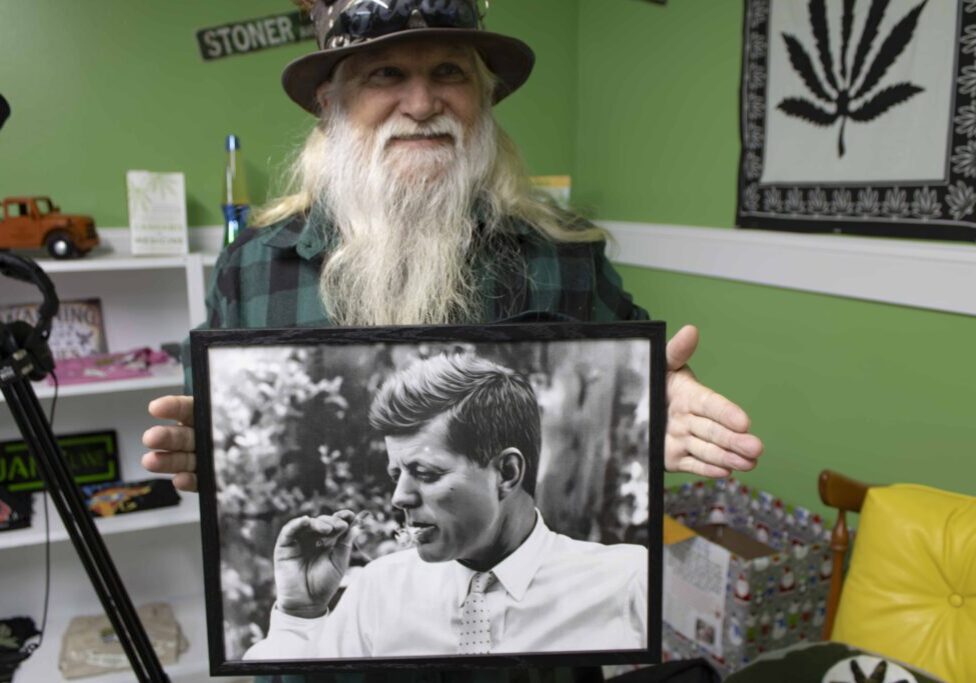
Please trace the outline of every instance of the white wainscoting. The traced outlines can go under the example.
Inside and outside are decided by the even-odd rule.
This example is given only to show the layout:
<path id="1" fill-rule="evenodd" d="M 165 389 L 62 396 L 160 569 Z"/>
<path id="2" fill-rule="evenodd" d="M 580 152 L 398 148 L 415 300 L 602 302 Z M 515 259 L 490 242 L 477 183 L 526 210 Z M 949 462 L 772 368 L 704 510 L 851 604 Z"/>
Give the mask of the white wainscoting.
<path id="1" fill-rule="evenodd" d="M 632 222 L 598 221 L 617 241 L 609 250 L 611 260 L 624 264 L 901 305 L 976 316 L 976 245 L 967 243 L 951 244 L 825 234 L 815 235 L 734 229 L 665 225 Z"/>

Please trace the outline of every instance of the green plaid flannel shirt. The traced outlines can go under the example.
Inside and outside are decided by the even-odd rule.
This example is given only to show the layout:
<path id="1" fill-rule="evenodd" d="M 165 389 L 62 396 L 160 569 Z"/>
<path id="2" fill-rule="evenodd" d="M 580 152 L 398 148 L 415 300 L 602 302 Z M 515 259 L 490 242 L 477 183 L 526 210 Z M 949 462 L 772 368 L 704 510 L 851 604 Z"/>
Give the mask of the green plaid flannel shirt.
<path id="1" fill-rule="evenodd" d="M 220 256 L 207 300 L 208 319 L 205 326 L 214 328 L 318 327 L 332 324 L 319 296 L 318 284 L 323 256 L 329 252 L 335 238 L 331 229 L 300 217 L 264 228 L 244 231 Z M 493 322 L 536 312 L 558 313 L 583 321 L 640 320 L 649 317 L 621 288 L 620 278 L 604 255 L 604 242 L 558 243 L 546 239 L 526 226 L 515 222 L 510 239 L 516 240 L 521 263 L 507 265 L 502 272 L 489 267 L 490 252 L 476 260 L 475 270 L 485 296 L 484 322 Z"/>
<path id="2" fill-rule="evenodd" d="M 332 228 L 298 216 L 272 226 L 245 230 L 236 241 L 222 252 L 217 262 L 207 299 L 208 320 L 203 327 L 213 328 L 325 327 L 332 324 L 318 294 L 319 275 L 324 257 L 336 239 Z M 527 226 L 513 222 L 510 239 L 515 239 L 520 259 L 502 272 L 490 267 L 490 252 L 476 260 L 475 270 L 485 296 L 484 322 L 493 322 L 514 318 L 531 318 L 533 314 L 556 313 L 583 321 L 645 320 L 649 317 L 622 288 L 620 278 L 604 255 L 604 242 L 573 243 L 549 241 Z M 542 669 L 480 670 L 450 672 L 408 671 L 321 674 L 306 677 L 291 675 L 257 679 L 269 683 L 589 683 L 603 680 L 599 668 L 562 668 Z"/>

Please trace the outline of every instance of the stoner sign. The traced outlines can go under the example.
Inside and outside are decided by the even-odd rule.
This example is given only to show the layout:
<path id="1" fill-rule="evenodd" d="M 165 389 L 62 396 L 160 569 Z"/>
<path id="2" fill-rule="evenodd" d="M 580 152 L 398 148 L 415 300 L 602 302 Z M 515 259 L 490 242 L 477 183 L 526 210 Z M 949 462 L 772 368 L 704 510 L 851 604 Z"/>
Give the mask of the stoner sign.
<path id="1" fill-rule="evenodd" d="M 196 36 L 201 55 L 206 61 L 255 52 L 315 38 L 314 27 L 300 11 L 230 23 L 197 31 Z"/>
<path id="2" fill-rule="evenodd" d="M 119 479 L 119 469 L 116 431 L 106 431 L 81 433 L 56 437 L 63 452 L 75 482 L 79 484 L 113 481 Z M 11 492 L 27 492 L 43 490 L 44 486 L 37 463 L 29 453 L 27 445 L 24 441 L 0 441 L 0 486 Z"/>

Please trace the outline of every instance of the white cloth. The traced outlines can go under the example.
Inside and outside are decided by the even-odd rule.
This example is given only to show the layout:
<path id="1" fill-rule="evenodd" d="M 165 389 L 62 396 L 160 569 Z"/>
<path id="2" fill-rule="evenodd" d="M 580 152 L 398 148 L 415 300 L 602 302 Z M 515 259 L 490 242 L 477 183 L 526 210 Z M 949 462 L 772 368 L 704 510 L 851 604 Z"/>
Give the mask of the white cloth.
<path id="1" fill-rule="evenodd" d="M 490 614 L 487 607 L 485 592 L 494 579 L 494 575 L 490 572 L 477 572 L 471 579 L 470 589 L 462 605 L 462 609 L 459 639 L 458 654 L 488 654 L 491 650 L 491 623 Z"/>
<path id="2" fill-rule="evenodd" d="M 491 570 L 495 578 L 483 598 L 490 617 L 491 653 L 519 653 L 639 649 L 646 647 L 648 555 L 646 547 L 628 544 L 608 545 L 574 540 L 550 530 L 539 515 L 532 533 L 520 547 Z M 295 618 L 273 608 L 268 636 L 245 652 L 245 660 L 342 658 L 447 655 L 457 655 L 462 609 L 474 571 L 456 562 L 429 563 L 422 561 L 414 548 L 378 558 L 359 571 L 332 614 L 316 619 Z"/>

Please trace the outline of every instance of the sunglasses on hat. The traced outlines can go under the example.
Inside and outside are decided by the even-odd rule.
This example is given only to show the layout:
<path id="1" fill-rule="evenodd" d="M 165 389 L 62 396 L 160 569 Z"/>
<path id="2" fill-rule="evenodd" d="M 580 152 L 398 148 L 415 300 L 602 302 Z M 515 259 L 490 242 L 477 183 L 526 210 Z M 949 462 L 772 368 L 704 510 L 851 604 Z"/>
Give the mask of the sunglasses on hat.
<path id="1" fill-rule="evenodd" d="M 478 10 L 477 0 L 359 0 L 349 4 L 335 19 L 326 37 L 326 47 L 336 47 L 386 35 L 415 27 L 410 24 L 418 17 L 424 21 L 417 28 L 451 28 L 474 29 L 479 28 L 482 17 Z"/>

